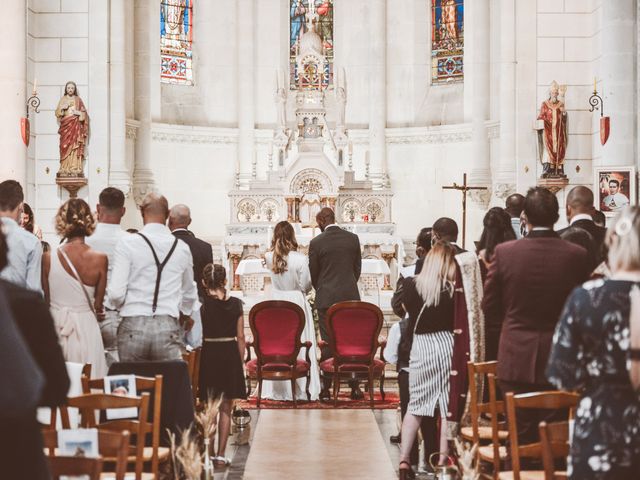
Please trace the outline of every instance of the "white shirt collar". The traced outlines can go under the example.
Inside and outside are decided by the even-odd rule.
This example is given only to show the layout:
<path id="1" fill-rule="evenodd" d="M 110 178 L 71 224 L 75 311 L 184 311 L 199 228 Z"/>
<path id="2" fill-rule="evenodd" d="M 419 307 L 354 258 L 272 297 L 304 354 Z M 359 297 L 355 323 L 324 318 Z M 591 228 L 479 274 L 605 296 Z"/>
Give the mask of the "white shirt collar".
<path id="1" fill-rule="evenodd" d="M 332 227 L 336 227 L 340 228 L 339 227 L 337 224 L 333 223 L 334 224 L 330 224 L 326 226 L 325 225 L 325 230 Z"/>
<path id="2" fill-rule="evenodd" d="M 98 222 L 96 226 L 96 231 L 100 230 L 105 231 L 121 231 L 122 229 L 120 224 L 114 224 Z"/>
<path id="3" fill-rule="evenodd" d="M 573 216 L 570 222 L 570 225 L 572 225 L 576 222 L 580 220 L 586 220 L 593 221 L 591 215 L 587 214 L 578 214 L 574 216 Z"/>
<path id="4" fill-rule="evenodd" d="M 537 226 L 539 227 L 533 227 L 531 231 L 550 231 L 553 229 L 549 227 L 543 227 Z"/>
<path id="5" fill-rule="evenodd" d="M 13 219 L 9 217 L 0 217 L 0 221 L 5 225 L 10 228 L 12 228 L 19 227 L 18 223 Z"/>
<path id="6" fill-rule="evenodd" d="M 142 228 L 141 232 L 145 233 L 160 234 L 164 233 L 168 234 L 172 234 L 168 228 L 165 224 L 155 223 L 148 223 Z"/>
<path id="7" fill-rule="evenodd" d="M 190 231 L 186 228 L 185 228 L 179 227 L 181 228 L 177 228 L 171 231 L 171 233 L 179 232 L 180 231 L 188 232 Z"/>

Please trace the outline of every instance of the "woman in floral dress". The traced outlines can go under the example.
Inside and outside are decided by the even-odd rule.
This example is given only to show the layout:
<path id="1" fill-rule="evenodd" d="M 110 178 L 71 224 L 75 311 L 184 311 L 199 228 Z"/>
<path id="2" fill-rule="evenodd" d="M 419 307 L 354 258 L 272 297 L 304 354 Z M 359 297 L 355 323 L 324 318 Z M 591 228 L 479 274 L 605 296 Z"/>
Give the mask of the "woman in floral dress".
<path id="1" fill-rule="evenodd" d="M 611 279 L 591 281 L 576 289 L 568 299 L 560 322 L 557 328 L 547 370 L 548 381 L 562 389 L 578 391 L 581 396 L 575 419 L 568 469 L 569 479 L 625 479 L 640 478 L 640 394 L 631 385 L 629 368 L 631 295 L 640 284 L 640 208 L 634 207 L 625 210 L 608 232 L 609 264 L 613 273 Z"/>

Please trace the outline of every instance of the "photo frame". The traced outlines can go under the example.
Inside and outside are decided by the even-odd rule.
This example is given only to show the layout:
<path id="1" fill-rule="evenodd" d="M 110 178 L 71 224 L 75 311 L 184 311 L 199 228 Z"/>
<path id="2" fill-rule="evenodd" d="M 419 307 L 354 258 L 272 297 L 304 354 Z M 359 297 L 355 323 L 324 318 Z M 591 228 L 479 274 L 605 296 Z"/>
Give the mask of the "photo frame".
<path id="1" fill-rule="evenodd" d="M 635 167 L 631 166 L 609 167 L 598 167 L 594 169 L 594 185 L 595 207 L 600 210 L 608 217 L 613 217 L 627 205 L 634 205 L 637 203 L 636 182 L 637 184 Z"/>
<path id="2" fill-rule="evenodd" d="M 58 447 L 59 451 L 58 455 L 66 456 L 79 457 L 95 458 L 99 456 L 98 434 L 98 429 L 93 428 L 91 429 L 72 429 L 58 430 Z"/>
<path id="3" fill-rule="evenodd" d="M 104 391 L 108 394 L 132 397 L 137 396 L 136 383 L 135 375 L 113 375 L 104 377 Z M 137 417 L 138 413 L 138 409 L 135 406 L 130 408 L 112 409 L 106 409 L 106 416 L 107 420 L 121 419 Z"/>

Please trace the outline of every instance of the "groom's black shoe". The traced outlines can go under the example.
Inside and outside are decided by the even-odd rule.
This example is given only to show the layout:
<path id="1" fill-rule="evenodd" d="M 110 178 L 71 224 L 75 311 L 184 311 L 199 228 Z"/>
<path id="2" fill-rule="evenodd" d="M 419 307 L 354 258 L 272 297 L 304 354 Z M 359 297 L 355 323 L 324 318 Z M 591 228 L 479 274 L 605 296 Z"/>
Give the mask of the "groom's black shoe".
<path id="1" fill-rule="evenodd" d="M 331 395 L 329 389 L 327 389 L 323 388 L 320 393 L 319 396 L 320 401 L 323 402 L 327 402 L 331 400 Z"/>
<path id="2" fill-rule="evenodd" d="M 360 389 L 357 385 L 356 388 L 352 388 L 351 394 L 350 398 L 353 400 L 360 400 L 364 398 L 364 394 L 361 389 Z"/>

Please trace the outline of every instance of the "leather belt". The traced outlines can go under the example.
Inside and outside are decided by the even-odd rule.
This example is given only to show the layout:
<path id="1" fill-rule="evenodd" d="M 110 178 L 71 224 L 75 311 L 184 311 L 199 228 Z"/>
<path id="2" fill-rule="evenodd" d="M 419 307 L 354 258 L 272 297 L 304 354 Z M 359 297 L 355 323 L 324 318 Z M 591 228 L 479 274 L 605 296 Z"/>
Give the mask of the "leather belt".
<path id="1" fill-rule="evenodd" d="M 213 343 L 232 342 L 237 340 L 237 337 L 219 337 L 217 338 L 206 338 L 205 337 L 204 342 Z"/>

